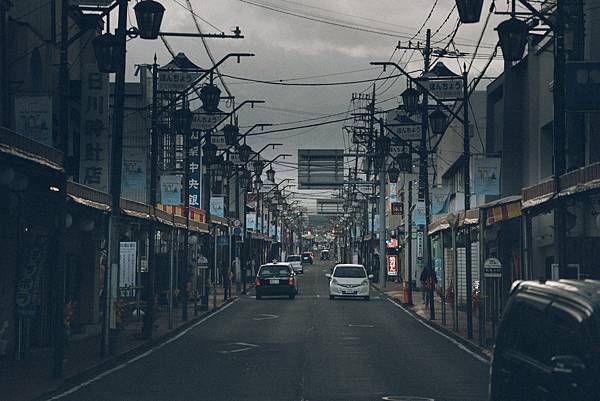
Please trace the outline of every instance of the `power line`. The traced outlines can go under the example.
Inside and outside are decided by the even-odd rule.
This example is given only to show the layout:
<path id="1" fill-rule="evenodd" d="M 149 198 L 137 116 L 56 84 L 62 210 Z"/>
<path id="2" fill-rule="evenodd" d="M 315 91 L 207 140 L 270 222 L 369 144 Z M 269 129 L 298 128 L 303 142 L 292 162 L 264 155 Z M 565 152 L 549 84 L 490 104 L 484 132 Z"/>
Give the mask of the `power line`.
<path id="1" fill-rule="evenodd" d="M 331 86 L 350 85 L 388 79 L 402 76 L 402 74 L 395 75 L 385 78 L 375 78 L 362 80 L 348 81 L 329 82 L 319 83 L 298 83 L 282 82 L 279 80 L 263 80 L 237 76 L 226 74 L 222 74 L 223 76 L 237 80 L 239 80 L 251 82 L 271 85 L 288 86 L 308 86 L 312 87 L 325 86 Z"/>

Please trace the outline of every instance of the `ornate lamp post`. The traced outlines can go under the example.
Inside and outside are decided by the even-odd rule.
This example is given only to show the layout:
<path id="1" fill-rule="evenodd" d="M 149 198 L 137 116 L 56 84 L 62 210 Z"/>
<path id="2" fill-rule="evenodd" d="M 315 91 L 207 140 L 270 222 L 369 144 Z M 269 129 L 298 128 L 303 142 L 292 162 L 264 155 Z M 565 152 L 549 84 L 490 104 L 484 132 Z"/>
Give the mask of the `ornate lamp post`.
<path id="1" fill-rule="evenodd" d="M 138 25 L 137 32 L 142 39 L 149 39 L 153 40 L 158 38 L 165 9 L 160 3 L 152 0 L 145 0 L 138 3 L 134 6 L 134 11 L 136 16 L 136 20 Z"/>
<path id="2" fill-rule="evenodd" d="M 498 31 L 500 46 L 502 50 L 504 59 L 506 61 L 519 61 L 523 56 L 527 42 L 529 30 L 528 24 L 514 17 L 513 17 L 500 23 L 496 29 Z"/>
<path id="3" fill-rule="evenodd" d="M 223 131 L 225 139 L 225 142 L 227 146 L 234 146 L 238 144 L 239 130 L 239 129 L 236 125 L 230 124 L 228 124 L 223 127 Z"/>
<path id="4" fill-rule="evenodd" d="M 266 171 L 267 179 L 272 182 L 274 183 L 275 181 L 275 176 L 276 172 L 271 165 L 269 170 Z"/>
<path id="5" fill-rule="evenodd" d="M 211 76 L 210 83 L 203 86 L 200 91 L 200 98 L 202 102 L 202 106 L 204 110 L 208 113 L 213 113 L 218 111 L 218 107 L 220 99 L 221 90 L 216 86 L 212 82 L 212 73 Z"/>
<path id="6" fill-rule="evenodd" d="M 483 0 L 456 0 L 456 4 L 459 14 L 460 21 L 463 23 L 475 23 L 479 22 L 481 14 L 483 4 Z"/>
<path id="7" fill-rule="evenodd" d="M 438 136 L 443 134 L 446 129 L 448 125 L 447 123 L 448 119 L 447 115 L 438 108 L 433 111 L 433 112 L 429 114 L 429 118 L 432 131 L 434 135 Z"/>
<path id="8" fill-rule="evenodd" d="M 408 87 L 401 95 L 403 102 L 404 108 L 409 114 L 413 114 L 417 112 L 419 103 L 419 95 L 420 95 L 419 91 L 412 87 Z"/>

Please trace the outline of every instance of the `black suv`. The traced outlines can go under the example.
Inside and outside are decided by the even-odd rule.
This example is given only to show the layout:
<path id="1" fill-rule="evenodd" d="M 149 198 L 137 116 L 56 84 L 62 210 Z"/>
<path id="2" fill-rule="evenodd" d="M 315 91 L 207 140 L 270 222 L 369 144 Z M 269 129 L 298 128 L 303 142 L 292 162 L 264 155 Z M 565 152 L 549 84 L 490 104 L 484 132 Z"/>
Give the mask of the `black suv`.
<path id="1" fill-rule="evenodd" d="M 510 293 L 510 297 L 499 328 L 491 370 L 490 401 L 529 401 L 534 400 L 557 401 L 577 400 L 584 401 L 600 400 L 600 281 L 592 280 L 560 280 L 544 282 L 523 281 L 514 283 Z"/>

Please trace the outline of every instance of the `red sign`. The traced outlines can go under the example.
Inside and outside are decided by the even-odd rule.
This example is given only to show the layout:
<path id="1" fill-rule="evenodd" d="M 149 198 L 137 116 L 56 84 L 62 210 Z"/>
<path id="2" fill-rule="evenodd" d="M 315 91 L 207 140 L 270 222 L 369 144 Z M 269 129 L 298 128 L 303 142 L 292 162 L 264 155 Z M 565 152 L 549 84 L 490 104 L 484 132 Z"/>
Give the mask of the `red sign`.
<path id="1" fill-rule="evenodd" d="M 397 276 L 398 274 L 398 265 L 399 261 L 398 259 L 398 255 L 388 255 L 387 258 L 387 272 L 388 276 Z"/>

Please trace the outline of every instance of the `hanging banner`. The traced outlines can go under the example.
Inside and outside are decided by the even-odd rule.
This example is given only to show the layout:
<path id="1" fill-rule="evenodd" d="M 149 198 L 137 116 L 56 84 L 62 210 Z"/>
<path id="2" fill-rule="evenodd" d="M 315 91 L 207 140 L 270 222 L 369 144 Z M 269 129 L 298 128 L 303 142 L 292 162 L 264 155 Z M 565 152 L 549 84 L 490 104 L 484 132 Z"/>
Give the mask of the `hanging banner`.
<path id="1" fill-rule="evenodd" d="M 189 174 L 188 187 L 188 194 L 189 206 L 193 208 L 201 208 L 202 180 L 202 153 L 200 143 L 199 131 L 192 131 L 189 138 L 188 145 L 188 170 Z"/>
<path id="2" fill-rule="evenodd" d="M 136 283 L 136 270 L 137 248 L 137 242 L 120 242 L 120 253 L 119 276 L 119 282 L 118 284 L 119 288 L 127 288 L 134 287 Z M 126 291 L 121 291 L 122 296 L 131 297 L 135 295 L 135 290 L 128 290 Z"/>
<path id="3" fill-rule="evenodd" d="M 182 185 L 181 183 L 182 177 L 179 175 L 161 175 L 160 178 L 160 203 L 164 205 L 178 206 L 182 204 L 181 195 L 181 189 Z"/>
<path id="4" fill-rule="evenodd" d="M 448 212 L 449 191 L 447 187 L 434 187 L 432 190 L 432 215 L 443 214 Z"/>
<path id="5" fill-rule="evenodd" d="M 387 275 L 390 276 L 397 276 L 398 274 L 398 255 L 388 255 L 387 258 Z"/>
<path id="6" fill-rule="evenodd" d="M 140 148 L 124 147 L 122 157 L 122 193 L 125 198 L 143 203 L 146 203 L 146 181 L 148 177 L 146 170 L 146 149 Z"/>
<path id="7" fill-rule="evenodd" d="M 491 195 L 500 195 L 501 158 L 497 157 L 488 157 L 484 158 L 474 159 L 473 163 L 474 185 L 474 194 Z"/>
<path id="8" fill-rule="evenodd" d="M 53 118 L 52 97 L 45 95 L 25 95 L 17 94 L 14 98 L 15 128 L 18 133 L 33 140 L 44 144 L 50 147 L 53 147 Z"/>
<path id="9" fill-rule="evenodd" d="M 210 201 L 210 211 L 211 215 L 222 217 L 224 217 L 224 197 L 222 196 L 211 196 Z"/>
<path id="10" fill-rule="evenodd" d="M 426 213 L 425 202 L 421 201 L 420 201 L 415 204 L 415 205 L 412 218 L 413 225 L 424 225 L 426 222 Z"/>
<path id="11" fill-rule="evenodd" d="M 388 193 L 387 200 L 388 198 L 387 205 L 387 211 L 391 210 L 392 203 L 396 203 L 397 201 L 397 183 L 393 182 L 389 182 L 388 187 Z"/>
<path id="12" fill-rule="evenodd" d="M 257 230 L 257 222 L 256 213 L 247 213 L 246 216 L 246 225 L 247 229 L 253 230 Z"/>

